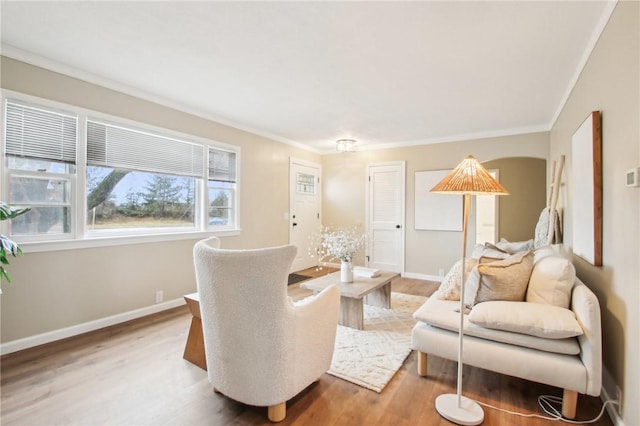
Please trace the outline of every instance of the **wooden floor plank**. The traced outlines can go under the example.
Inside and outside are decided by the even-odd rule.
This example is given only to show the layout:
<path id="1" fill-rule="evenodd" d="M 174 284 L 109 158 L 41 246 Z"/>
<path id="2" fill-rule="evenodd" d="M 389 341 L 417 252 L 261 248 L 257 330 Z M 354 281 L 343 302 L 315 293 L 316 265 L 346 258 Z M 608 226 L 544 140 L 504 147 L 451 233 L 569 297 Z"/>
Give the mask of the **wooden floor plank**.
<path id="1" fill-rule="evenodd" d="M 188 309 L 184 306 L 104 329 L 5 356 L 0 360 L 1 422 L 3 426 L 72 425 L 269 425 L 266 408 L 246 406 L 213 392 L 205 371 L 183 359 L 182 355 L 191 319 Z M 456 393 L 456 363 L 430 356 L 428 377 L 417 376 L 417 354 L 412 353 L 384 390 L 379 394 L 327 374 L 287 403 L 287 418 L 279 425 L 451 425 L 436 413 L 434 399 L 441 393 Z M 559 389 L 471 367 L 464 366 L 464 394 L 501 408 L 528 413 L 539 413 L 536 400 L 539 394 L 562 395 Z M 484 425 L 550 425 L 558 422 L 538 419 L 525 419 L 486 408 Z M 437 287 L 437 283 L 401 278 L 392 283 L 392 291 L 429 296 Z M 602 406 L 599 399 L 581 395 L 578 400 L 578 419 L 594 418 Z M 312 293 L 295 284 L 288 287 L 289 294 L 296 300 Z M 298 272 L 313 277 L 336 269 L 313 269 Z M 594 424 L 598 426 L 612 425 L 606 416 Z"/>

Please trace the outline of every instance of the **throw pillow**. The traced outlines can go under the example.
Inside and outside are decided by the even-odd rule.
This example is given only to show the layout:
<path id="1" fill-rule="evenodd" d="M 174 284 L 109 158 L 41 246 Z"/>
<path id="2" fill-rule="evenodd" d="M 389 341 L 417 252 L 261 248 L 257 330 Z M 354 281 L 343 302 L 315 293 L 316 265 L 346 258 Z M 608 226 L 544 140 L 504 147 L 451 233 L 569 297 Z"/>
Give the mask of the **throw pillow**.
<path id="1" fill-rule="evenodd" d="M 550 256 L 559 256 L 568 259 L 572 257 L 565 252 L 564 252 L 561 244 L 557 245 L 547 245 L 539 247 L 534 249 L 534 264 L 538 262 L 541 259 Z"/>
<path id="2" fill-rule="evenodd" d="M 475 302 L 475 298 L 478 291 L 479 286 L 480 282 L 480 274 L 478 270 L 478 266 L 474 266 L 469 273 L 465 282 L 464 296 L 464 305 L 467 307 L 472 307 Z"/>
<path id="3" fill-rule="evenodd" d="M 484 243 L 486 244 L 480 246 L 482 249 L 474 249 L 474 252 L 472 258 L 479 259 L 485 259 L 484 262 L 488 261 L 504 259 L 512 255 L 494 246 L 489 243 Z"/>
<path id="4" fill-rule="evenodd" d="M 524 251 L 532 250 L 534 243 L 532 239 L 526 241 L 510 242 L 502 237 L 501 239 L 496 245 L 497 248 L 505 251 L 512 254 Z"/>
<path id="5" fill-rule="evenodd" d="M 446 300 L 460 300 L 460 285 L 462 278 L 462 258 L 453 265 L 453 266 L 444 277 L 442 282 L 435 294 L 436 298 Z M 478 262 L 476 259 L 466 259 L 467 274 Z"/>
<path id="6" fill-rule="evenodd" d="M 483 250 L 484 252 L 485 247 L 483 244 L 476 244 L 469 257 L 473 259 L 478 259 L 481 257 Z"/>
<path id="7" fill-rule="evenodd" d="M 539 260 L 534 264 L 529 283 L 526 296 L 526 302 L 549 304 L 568 309 L 570 305 L 572 289 L 576 278 L 575 266 L 568 260 L 559 256 L 548 256 Z"/>
<path id="8" fill-rule="evenodd" d="M 471 311 L 468 318 L 470 322 L 483 327 L 524 334 L 551 339 L 560 339 L 578 336 L 583 334 L 583 330 L 576 319 L 573 311 L 555 306 L 524 302 L 491 301 L 477 304 Z"/>
<path id="9" fill-rule="evenodd" d="M 465 284 L 464 302 L 467 307 L 473 307 L 476 303 L 495 300 L 525 301 L 526 292 L 533 265 L 533 254 L 528 251 L 514 254 L 505 259 L 487 263 L 480 263 L 470 274 Z"/>

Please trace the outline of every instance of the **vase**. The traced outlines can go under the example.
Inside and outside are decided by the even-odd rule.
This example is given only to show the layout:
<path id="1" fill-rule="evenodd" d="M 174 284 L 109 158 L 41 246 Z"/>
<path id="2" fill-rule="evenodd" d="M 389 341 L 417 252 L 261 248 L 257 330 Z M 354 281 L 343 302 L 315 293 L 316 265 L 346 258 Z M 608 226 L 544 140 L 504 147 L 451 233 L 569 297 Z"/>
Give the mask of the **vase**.
<path id="1" fill-rule="evenodd" d="M 341 282 L 344 282 L 349 283 L 353 282 L 353 269 L 350 261 L 342 261 L 341 264 L 340 272 Z"/>

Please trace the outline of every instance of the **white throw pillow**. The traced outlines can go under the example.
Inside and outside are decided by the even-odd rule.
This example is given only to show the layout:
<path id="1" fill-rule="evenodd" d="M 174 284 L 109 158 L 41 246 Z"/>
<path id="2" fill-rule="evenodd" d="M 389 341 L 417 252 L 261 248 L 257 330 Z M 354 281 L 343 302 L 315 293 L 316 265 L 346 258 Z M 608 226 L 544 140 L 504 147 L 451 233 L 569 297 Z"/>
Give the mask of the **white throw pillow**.
<path id="1" fill-rule="evenodd" d="M 482 252 L 483 252 L 485 248 L 484 244 L 476 244 L 476 245 L 471 253 L 471 254 L 469 257 L 473 259 L 478 259 L 482 256 Z"/>
<path id="2" fill-rule="evenodd" d="M 557 244 L 553 245 L 547 245 L 538 247 L 534 249 L 534 264 L 538 262 L 542 258 L 550 256 L 559 256 L 570 260 L 572 256 L 567 254 L 564 250 L 562 244 Z"/>
<path id="3" fill-rule="evenodd" d="M 468 317 L 469 321 L 482 327 L 524 334 L 551 339 L 562 339 L 582 335 L 583 331 L 576 319 L 573 311 L 556 306 L 551 305 L 522 302 L 498 301 L 489 301 L 475 305 Z"/>
<path id="4" fill-rule="evenodd" d="M 565 308 L 570 307 L 572 289 L 575 282 L 576 276 L 575 268 L 571 262 L 563 257 L 555 256 L 549 256 L 540 259 L 535 263 L 532 271 L 526 296 L 526 302 L 549 304 Z"/>
<path id="5" fill-rule="evenodd" d="M 467 307 L 472 307 L 475 302 L 475 297 L 478 291 L 479 286 L 480 282 L 480 274 L 478 270 L 478 266 L 474 266 L 469 273 L 465 282 L 464 297 L 464 305 Z"/>
<path id="6" fill-rule="evenodd" d="M 436 298 L 446 300 L 460 300 L 460 285 L 462 278 L 462 259 L 461 259 L 455 263 L 445 276 L 441 284 L 435 294 Z M 467 273 L 479 262 L 475 259 L 466 259 Z"/>
<path id="7" fill-rule="evenodd" d="M 498 248 L 512 254 L 524 251 L 527 251 L 532 249 L 534 245 L 533 239 L 527 240 L 526 241 L 510 242 L 502 237 L 499 242 L 494 245 Z"/>
<path id="8" fill-rule="evenodd" d="M 477 244 L 474 248 L 470 257 L 474 259 L 486 258 L 495 260 L 504 259 L 515 253 L 509 252 L 497 246 L 488 242 L 483 243 L 485 244 Z"/>

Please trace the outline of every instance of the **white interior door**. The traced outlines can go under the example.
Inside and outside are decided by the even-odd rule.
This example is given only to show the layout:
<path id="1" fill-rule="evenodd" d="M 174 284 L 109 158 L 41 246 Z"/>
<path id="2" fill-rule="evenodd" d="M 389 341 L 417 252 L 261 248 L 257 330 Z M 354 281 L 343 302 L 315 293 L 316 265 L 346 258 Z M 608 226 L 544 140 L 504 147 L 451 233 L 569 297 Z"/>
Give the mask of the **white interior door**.
<path id="1" fill-rule="evenodd" d="M 405 182 L 405 162 L 370 164 L 368 168 L 367 243 L 367 266 L 372 268 L 404 273 Z"/>
<path id="2" fill-rule="evenodd" d="M 319 164 L 312 163 L 301 160 L 292 159 L 290 163 L 290 199 L 289 222 L 289 243 L 296 246 L 298 250 L 290 271 L 293 272 L 312 267 L 317 265 L 317 259 L 308 255 L 308 251 L 311 235 L 319 229 L 321 222 L 321 196 L 320 175 L 321 169 Z"/>

